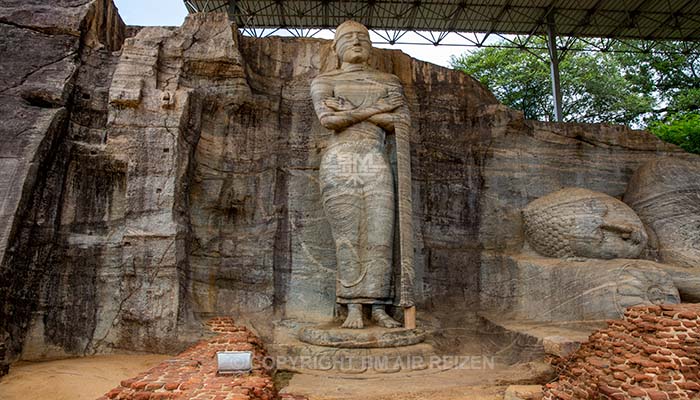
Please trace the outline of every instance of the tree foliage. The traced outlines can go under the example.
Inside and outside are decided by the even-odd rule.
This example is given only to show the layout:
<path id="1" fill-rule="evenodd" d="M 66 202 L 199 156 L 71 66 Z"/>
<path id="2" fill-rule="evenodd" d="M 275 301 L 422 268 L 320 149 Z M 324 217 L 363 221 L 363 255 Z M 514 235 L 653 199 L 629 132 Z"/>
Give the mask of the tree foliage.
<path id="1" fill-rule="evenodd" d="M 591 42 L 586 43 L 579 41 L 567 49 L 560 65 L 564 120 L 571 122 L 600 122 L 621 123 L 643 128 L 649 126 L 656 132 L 665 132 L 666 137 L 686 137 L 678 131 L 692 132 L 694 124 L 700 123 L 697 117 L 700 107 L 700 47 L 684 43 L 668 43 L 663 47 L 669 51 L 656 50 L 629 52 L 621 44 L 609 46 L 607 52 L 592 51 Z M 533 38 L 530 44 L 540 49 L 523 50 L 516 48 L 484 48 L 452 58 L 450 65 L 473 76 L 492 90 L 499 100 L 509 106 L 524 112 L 527 119 L 554 120 L 548 57 L 545 40 Z M 639 41 L 638 48 L 644 48 L 645 43 Z M 669 129 L 662 128 L 665 119 Z"/>
<path id="2" fill-rule="evenodd" d="M 685 114 L 675 114 L 668 117 L 663 121 L 653 121 L 647 129 L 661 139 L 670 143 L 676 144 L 685 150 L 692 153 L 700 154 L 700 113 L 687 113 Z"/>

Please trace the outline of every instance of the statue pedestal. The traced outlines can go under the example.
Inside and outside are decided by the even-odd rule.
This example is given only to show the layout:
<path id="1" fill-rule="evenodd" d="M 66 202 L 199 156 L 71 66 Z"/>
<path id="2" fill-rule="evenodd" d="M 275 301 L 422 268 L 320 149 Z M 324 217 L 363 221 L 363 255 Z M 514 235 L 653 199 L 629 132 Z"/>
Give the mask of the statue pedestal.
<path id="1" fill-rule="evenodd" d="M 421 329 L 409 330 L 403 328 L 389 329 L 369 326 L 363 329 L 342 329 L 336 324 L 319 325 L 292 320 L 283 320 L 276 324 L 273 343 L 268 349 L 276 362 L 277 369 L 300 373 L 340 377 L 344 376 L 351 377 L 360 375 L 364 377 L 397 373 L 431 373 L 454 367 L 444 364 L 431 343 L 423 343 L 428 333 Z"/>
<path id="2" fill-rule="evenodd" d="M 327 324 L 325 325 L 301 328 L 298 336 L 300 341 L 310 344 L 320 346 L 342 348 L 383 348 L 400 347 L 414 345 L 423 342 L 427 333 L 419 329 L 415 329 L 395 328 L 391 329 L 372 326 L 361 329 L 348 329 L 339 327 L 337 324 Z"/>

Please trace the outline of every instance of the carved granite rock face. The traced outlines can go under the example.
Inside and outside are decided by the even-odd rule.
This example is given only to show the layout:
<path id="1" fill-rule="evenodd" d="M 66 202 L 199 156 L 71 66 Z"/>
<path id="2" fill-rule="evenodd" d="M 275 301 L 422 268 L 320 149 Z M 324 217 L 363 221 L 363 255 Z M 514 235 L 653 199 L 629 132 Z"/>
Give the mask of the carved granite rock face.
<path id="1" fill-rule="evenodd" d="M 637 258 L 647 244 L 647 236 L 642 223 L 633 210 L 620 201 L 606 194 L 578 188 L 566 188 L 535 200 L 523 210 L 523 215 L 528 243 L 540 254 L 550 257 L 577 257 L 607 259 L 618 258 Z"/>
<path id="2" fill-rule="evenodd" d="M 329 134 L 319 123 L 309 91 L 311 79 L 334 68 L 337 61 L 329 40 L 239 37 L 224 14 L 192 14 L 182 27 L 128 29 L 132 36 L 123 46 L 125 29 L 109 0 L 11 1 L 0 2 L 0 33 L 8 44 L 0 58 L 0 112 L 5 118 L 0 128 L 0 214 L 6 223 L 0 225 L 0 330 L 8 331 L 7 351 L 10 359 L 120 350 L 176 351 L 200 320 L 216 314 L 255 318 L 264 337 L 271 322 L 280 317 L 327 322 L 334 314 L 335 254 L 331 232 L 323 214 L 318 175 L 322 150 Z M 376 70 L 399 77 L 411 115 L 411 163 L 417 307 L 455 333 L 465 324 L 449 317 L 469 315 L 501 300 L 517 281 L 501 274 L 497 254 L 519 252 L 524 242 L 521 211 L 529 202 L 570 184 L 617 196 L 622 196 L 632 173 L 643 163 L 661 156 L 698 159 L 646 133 L 612 125 L 557 124 L 524 120 L 522 114 L 503 106 L 479 82 L 462 73 L 415 60 L 397 50 L 373 49 L 369 62 Z M 566 304 L 570 309 L 586 307 L 579 298 Z M 699 293 L 697 280 L 685 291 Z"/>
<path id="3" fill-rule="evenodd" d="M 663 262 L 686 267 L 700 268 L 700 163 L 667 158 L 647 162 L 637 170 L 630 181 L 623 200 L 637 212 L 641 219 L 654 231 L 658 244 L 660 257 Z"/>
<path id="4" fill-rule="evenodd" d="M 579 321 L 618 318 L 627 307 L 644 304 L 679 303 L 681 298 L 674 278 L 665 265 L 647 260 L 614 259 L 610 260 L 588 259 L 575 262 L 567 260 L 520 254 L 491 256 L 483 262 L 495 267 L 483 282 L 483 307 L 491 310 L 492 314 L 500 318 L 525 319 L 535 321 Z"/>
<path id="5" fill-rule="evenodd" d="M 119 50 L 124 39 L 125 28 L 111 0 L 0 1 L 0 144 L 0 293 L 0 341 L 6 340 L 7 358 L 15 360 L 22 349 L 22 343 L 34 342 L 42 344 L 38 355 L 63 356 L 67 352 L 82 352 L 93 331 L 96 305 L 109 298 L 98 298 L 97 274 L 100 252 L 66 240 L 60 225 L 61 208 L 75 206 L 62 196 L 68 170 L 79 164 L 88 168 L 79 168 L 74 183 L 79 193 L 79 206 L 75 208 L 81 215 L 77 224 L 87 240 L 95 239 L 88 234 L 103 229 L 100 210 L 105 204 L 100 201 L 118 185 L 109 170 L 102 170 L 90 145 L 100 140 L 90 141 L 89 136 L 98 137 L 106 117 L 101 101 L 111 78 L 112 53 Z"/>

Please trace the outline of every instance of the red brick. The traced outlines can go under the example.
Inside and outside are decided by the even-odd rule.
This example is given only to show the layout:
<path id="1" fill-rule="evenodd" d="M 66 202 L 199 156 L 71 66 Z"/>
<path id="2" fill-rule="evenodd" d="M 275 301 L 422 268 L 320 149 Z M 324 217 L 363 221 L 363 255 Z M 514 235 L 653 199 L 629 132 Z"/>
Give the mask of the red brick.
<path id="1" fill-rule="evenodd" d="M 163 387 L 163 383 L 161 382 L 151 382 L 153 383 L 148 383 L 145 388 L 145 390 L 150 391 L 154 391 Z"/>
<path id="2" fill-rule="evenodd" d="M 660 383 L 659 382 L 658 387 L 661 391 L 668 392 L 673 392 L 678 390 L 678 388 L 676 385 L 669 383 Z"/>
<path id="3" fill-rule="evenodd" d="M 615 372 L 614 374 L 613 372 L 613 377 L 618 380 L 623 381 L 623 382 L 627 380 L 627 375 L 623 373 L 619 372 Z"/>
<path id="4" fill-rule="evenodd" d="M 700 384 L 696 382 L 690 381 L 686 381 L 688 382 L 678 382 L 677 385 L 682 389 L 687 390 L 700 391 Z"/>
<path id="5" fill-rule="evenodd" d="M 128 388 L 132 387 L 130 386 L 136 381 L 133 379 L 125 379 L 127 380 L 122 380 L 120 383 L 121 386 Z"/>
<path id="6" fill-rule="evenodd" d="M 574 398 L 570 395 L 562 391 L 552 389 L 551 392 L 560 399 L 563 400 L 573 400 Z"/>
<path id="7" fill-rule="evenodd" d="M 159 392 L 157 393 L 152 393 L 149 398 L 149 400 L 161 400 L 174 399 L 175 394 L 171 393 L 163 392 Z"/>
<path id="8" fill-rule="evenodd" d="M 643 374 L 636 374 L 638 375 L 634 375 L 633 379 L 637 382 L 645 381 L 649 381 L 653 380 L 653 377 L 649 375 Z"/>
<path id="9" fill-rule="evenodd" d="M 668 400 L 668 395 L 665 393 L 658 391 L 653 390 L 649 390 L 648 392 L 647 390 L 647 395 L 649 396 L 650 400 Z"/>
<path id="10" fill-rule="evenodd" d="M 649 357 L 652 361 L 661 362 L 671 362 L 671 358 L 658 354 L 653 354 Z"/>
<path id="11" fill-rule="evenodd" d="M 621 390 L 618 388 L 612 387 L 605 384 L 600 384 L 599 387 L 600 392 L 608 396 L 611 396 L 616 393 L 621 393 Z"/>

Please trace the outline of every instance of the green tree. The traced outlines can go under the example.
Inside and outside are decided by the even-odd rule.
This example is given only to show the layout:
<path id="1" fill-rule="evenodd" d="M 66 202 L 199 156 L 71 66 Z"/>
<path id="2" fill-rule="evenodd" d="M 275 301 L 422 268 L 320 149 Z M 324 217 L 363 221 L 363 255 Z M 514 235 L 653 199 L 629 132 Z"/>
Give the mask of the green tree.
<path id="1" fill-rule="evenodd" d="M 652 120 L 657 120 L 669 114 L 694 112 L 700 110 L 700 48 L 697 44 L 678 42 L 665 43 L 661 49 L 647 51 L 640 53 L 629 53 L 621 52 L 616 55 L 615 59 L 623 70 L 636 91 L 653 93 L 657 101 L 652 111 Z M 638 42 L 637 47 L 642 47 L 644 42 Z"/>
<path id="2" fill-rule="evenodd" d="M 451 63 L 452 67 L 463 71 L 474 77 L 490 89 L 501 102 L 513 108 L 523 111 L 528 119 L 551 120 L 552 115 L 551 104 L 551 91 L 548 66 L 532 53 L 515 49 L 489 48 L 483 48 L 477 52 L 456 57 L 452 56 Z"/>
<path id="3" fill-rule="evenodd" d="M 674 114 L 661 121 L 654 121 L 648 126 L 648 130 L 663 140 L 677 145 L 689 152 L 700 154 L 700 113 L 687 113 L 683 114 Z"/>
<path id="4" fill-rule="evenodd" d="M 608 52 L 593 51 L 604 46 L 603 40 L 571 41 L 560 64 L 564 120 L 570 122 L 607 122 L 628 124 L 638 128 L 646 128 L 665 141 L 676 144 L 690 152 L 700 153 L 700 45 L 680 42 L 654 43 L 639 41 L 607 46 Z M 524 112 L 526 118 L 554 121 L 548 55 L 544 38 L 532 38 L 529 49 L 488 47 L 452 58 L 450 65 L 473 76 L 487 86 L 502 103 Z"/>
<path id="5" fill-rule="evenodd" d="M 596 46 L 576 40 L 566 51 L 560 64 L 564 120 L 574 122 L 608 122 L 629 124 L 638 127 L 645 127 L 649 122 L 662 120 L 668 114 L 683 113 L 698 110 L 700 103 L 700 45 L 684 43 L 667 43 L 663 45 L 664 50 L 639 51 L 649 49 L 648 42 L 631 43 L 633 47 L 620 44 L 609 46 L 609 52 L 593 51 L 594 47 L 602 47 L 602 41 L 598 41 Z M 489 87 L 504 104 L 523 111 L 528 119 L 553 120 L 552 98 L 548 58 L 545 40 L 541 38 L 533 38 L 529 43 L 538 49 L 523 50 L 516 48 L 484 48 L 452 58 L 452 66 L 473 76 Z"/>

